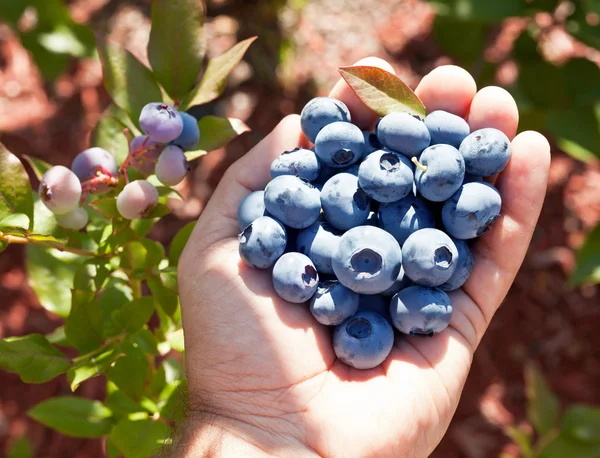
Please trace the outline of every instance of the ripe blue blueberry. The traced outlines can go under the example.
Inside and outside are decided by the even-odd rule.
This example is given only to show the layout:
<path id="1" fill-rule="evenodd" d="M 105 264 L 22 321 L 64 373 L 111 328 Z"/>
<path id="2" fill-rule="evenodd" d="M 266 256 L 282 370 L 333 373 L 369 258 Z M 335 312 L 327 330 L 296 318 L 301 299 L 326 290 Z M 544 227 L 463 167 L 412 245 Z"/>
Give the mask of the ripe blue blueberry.
<path id="1" fill-rule="evenodd" d="M 181 133 L 172 143 L 185 151 L 193 150 L 200 138 L 200 133 L 198 125 L 198 120 L 193 116 L 185 112 L 178 112 L 182 120 L 183 125 L 183 129 Z"/>
<path id="2" fill-rule="evenodd" d="M 265 269 L 271 267 L 284 252 L 286 247 L 287 239 L 285 228 L 276 220 L 267 216 L 261 216 L 248 225 L 239 236 L 239 252 L 242 259 L 248 266 L 260 269 Z"/>
<path id="3" fill-rule="evenodd" d="M 379 150 L 368 155 L 360 165 L 358 175 L 358 181 L 361 188 L 369 196 L 379 202 L 395 202 L 407 196 L 412 190 L 414 177 L 412 164 L 406 157 L 393 151 Z"/>
<path id="4" fill-rule="evenodd" d="M 396 281 L 402 262 L 402 253 L 399 245 L 391 235 L 380 228 L 369 226 L 359 226 L 349 230 L 342 236 L 337 250 L 332 257 L 333 270 L 338 279 L 343 285 L 360 294 L 378 294 L 388 289 Z"/>
<path id="5" fill-rule="evenodd" d="M 364 157 L 376 151 L 383 149 L 383 146 L 379 140 L 374 132 L 367 131 L 363 131 L 363 133 L 365 144 Z"/>
<path id="6" fill-rule="evenodd" d="M 315 152 L 321 162 L 331 167 L 338 168 L 346 167 L 355 163 L 363 156 L 365 149 L 365 143 L 362 131 L 356 126 L 348 122 L 335 122 L 325 126 L 319 133 L 315 141 Z"/>
<path id="7" fill-rule="evenodd" d="M 287 226 L 299 229 L 306 228 L 316 221 L 319 217 L 321 208 L 320 193 L 316 188 L 306 181 L 294 176 L 288 175 L 283 175 L 275 178 L 268 183 L 265 189 L 264 197 L 266 210 L 278 220 Z"/>
<path id="8" fill-rule="evenodd" d="M 154 173 L 156 163 L 160 155 L 165 148 L 166 144 L 159 143 L 152 140 L 146 135 L 142 135 L 133 138 L 130 144 L 130 150 L 133 156 L 129 165 L 137 170 L 144 176 L 148 176 Z"/>
<path id="9" fill-rule="evenodd" d="M 370 212 L 370 199 L 358 185 L 358 178 L 352 174 L 346 173 L 339 173 L 327 181 L 323 187 L 321 193 L 321 204 L 325 217 L 330 224 L 338 229 L 345 230 L 364 224 L 368 217 Z"/>
<path id="10" fill-rule="evenodd" d="M 102 175 L 109 177 L 118 177 L 118 167 L 114 156 L 104 149 L 97 147 L 92 147 L 81 152 L 75 157 L 71 165 L 71 169 L 82 183 Z M 108 192 L 113 186 L 107 183 L 100 183 L 87 188 L 92 194 L 102 194 Z"/>
<path id="11" fill-rule="evenodd" d="M 474 260 L 473 256 L 466 242 L 458 239 L 452 239 L 458 251 L 457 268 L 450 278 L 450 279 L 438 287 L 444 291 L 453 291 L 459 289 L 467 280 L 473 271 Z"/>
<path id="12" fill-rule="evenodd" d="M 442 208 L 442 219 L 444 227 L 448 234 L 458 239 L 469 239 L 477 237 L 488 231 L 500 215 L 501 203 L 501 196 L 495 188 L 487 183 L 481 182 L 474 182 L 463 185 L 449 200 L 445 202 Z"/>
<path id="13" fill-rule="evenodd" d="M 458 148 L 463 140 L 469 135 L 470 131 L 469 125 L 463 118 L 448 112 L 441 110 L 436 110 L 427 115 L 424 122 L 430 133 L 431 139 L 431 145 L 442 144 L 447 144 Z"/>
<path id="14" fill-rule="evenodd" d="M 413 286 L 414 282 L 409 278 L 405 274 L 404 269 L 405 268 L 401 267 L 399 274 L 392 286 L 385 291 L 381 293 L 381 295 L 390 297 L 394 295 L 401 290 L 409 286 Z"/>
<path id="15" fill-rule="evenodd" d="M 42 201 L 48 209 L 52 211 L 55 215 L 63 215 L 69 213 L 78 206 L 82 193 L 82 189 L 80 181 L 72 171 L 65 167 L 60 165 L 49 168 L 42 177 L 39 187 L 39 194 Z"/>
<path id="16" fill-rule="evenodd" d="M 390 307 L 390 313 L 393 324 L 399 331 L 405 334 L 430 336 L 441 331 L 447 327 L 450 321 L 452 314 L 452 307 L 450 298 L 446 293 L 437 288 L 418 286 L 412 286 L 402 290 L 395 295 L 392 299 Z"/>
<path id="17" fill-rule="evenodd" d="M 506 166 L 510 159 L 512 151 L 510 141 L 506 135 L 500 130 L 492 128 L 484 128 L 473 132 L 463 140 L 459 149 L 464 159 L 465 163 L 466 172 L 473 175 L 490 176 L 501 172 Z"/>
<path id="18" fill-rule="evenodd" d="M 449 280 L 457 267 L 458 251 L 450 237 L 438 229 L 426 228 L 415 232 L 408 237 L 402 247 L 402 256 L 405 275 L 418 285 L 427 286 L 438 286 Z"/>
<path id="19" fill-rule="evenodd" d="M 371 369 L 381 364 L 390 353 L 393 346 L 394 338 L 393 328 L 384 317 L 376 313 L 367 311 L 360 311 L 353 316 L 335 328 L 333 339 L 334 350 L 338 358 L 344 363 L 357 369 Z"/>
<path id="20" fill-rule="evenodd" d="M 379 223 L 378 216 L 377 212 L 373 211 L 370 211 L 367 219 L 364 224 L 372 226 L 379 227 Z"/>
<path id="21" fill-rule="evenodd" d="M 264 190 L 253 192 L 246 196 L 239 205 L 237 213 L 237 217 L 239 225 L 242 230 L 255 220 L 262 216 L 268 216 L 268 212 L 266 212 L 264 202 Z"/>
<path id="22" fill-rule="evenodd" d="M 376 133 L 381 144 L 388 148 L 403 154 L 409 157 L 417 156 L 426 148 L 430 145 L 430 134 L 424 122 L 405 112 L 393 112 L 381 118 L 376 127 Z"/>
<path id="23" fill-rule="evenodd" d="M 277 261 L 273 267 L 272 276 L 273 285 L 276 292 L 281 298 L 289 302 L 296 303 L 302 303 L 310 299 L 317 290 L 319 279 L 317 271 L 311 260 L 306 256 L 300 253 L 291 252 L 283 254 Z"/>
<path id="24" fill-rule="evenodd" d="M 329 97 L 317 97 L 308 102 L 303 109 L 301 113 L 301 127 L 304 134 L 308 140 L 314 143 L 319 132 L 327 125 L 336 122 L 350 122 L 351 118 L 350 113 L 346 105 L 342 102 L 336 99 Z"/>
<path id="25" fill-rule="evenodd" d="M 319 175 L 319 163 L 315 154 L 312 150 L 299 148 L 290 151 L 286 151 L 275 159 L 271 164 L 270 170 L 272 178 L 282 175 L 291 175 L 300 177 L 308 181 L 314 181 Z"/>
<path id="26" fill-rule="evenodd" d="M 359 295 L 350 290 L 334 279 L 320 283 L 315 294 L 310 301 L 310 310 L 314 318 L 320 323 L 324 325 L 333 326 L 337 325 L 349 318 L 357 312 L 359 305 Z"/>
<path id="27" fill-rule="evenodd" d="M 143 131 L 153 140 L 160 143 L 168 143 L 174 140 L 180 136 L 183 130 L 183 121 L 178 111 L 170 105 L 160 102 L 146 104 L 142 110 L 139 119 L 139 123 Z"/>
<path id="28" fill-rule="evenodd" d="M 410 195 L 396 202 L 382 204 L 379 208 L 379 226 L 391 234 L 402 245 L 411 234 L 416 231 L 425 228 L 431 228 L 435 227 L 435 220 L 433 215 L 424 201 L 412 195 Z"/>
<path id="29" fill-rule="evenodd" d="M 421 155 L 417 163 L 417 167 L 415 171 L 415 181 L 418 192 L 425 198 L 431 201 L 438 202 L 442 202 L 448 199 L 459 189 L 463 182 L 465 171 L 465 166 L 464 161 L 459 151 L 452 146 L 441 144 L 428 147 Z"/>
<path id="30" fill-rule="evenodd" d="M 342 234 L 325 221 L 317 221 L 307 228 L 300 230 L 297 236 L 296 243 L 296 247 L 297 251 L 308 256 L 314 263 L 319 273 L 326 274 L 333 274 L 332 261 L 332 255 L 337 249 Z"/>

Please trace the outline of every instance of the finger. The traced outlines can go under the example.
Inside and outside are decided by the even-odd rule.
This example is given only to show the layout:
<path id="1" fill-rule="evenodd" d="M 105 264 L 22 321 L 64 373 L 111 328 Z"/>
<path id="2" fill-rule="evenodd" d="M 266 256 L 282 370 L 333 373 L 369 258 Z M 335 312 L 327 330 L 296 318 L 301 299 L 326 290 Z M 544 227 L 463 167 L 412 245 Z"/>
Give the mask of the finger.
<path id="1" fill-rule="evenodd" d="M 344 102 L 350 110 L 352 122 L 363 129 L 368 129 L 372 128 L 379 115 L 366 106 L 358 97 L 342 77 L 336 84 L 331 91 L 329 96 Z M 394 74 L 395 72 L 392 66 L 385 60 L 375 57 L 367 57 L 356 62 L 353 66 L 372 66 L 380 68 Z"/>
<path id="2" fill-rule="evenodd" d="M 490 231 L 477 240 L 473 248 L 475 260 L 473 274 L 462 288 L 479 307 L 488 325 L 496 310 L 507 293 L 524 259 L 544 201 L 547 184 L 550 160 L 550 148 L 547 139 L 537 132 L 528 131 L 520 134 L 512 140 L 512 156 L 507 168 L 498 176 L 497 187 L 502 196 L 502 214 Z"/>
<path id="3" fill-rule="evenodd" d="M 190 243 L 202 244 L 195 248 L 201 251 L 217 241 L 230 237 L 236 236 L 239 232 L 239 226 L 237 220 L 237 209 L 241 201 L 251 192 L 263 189 L 270 180 L 270 163 L 283 152 L 295 148 L 301 141 L 301 129 L 298 115 L 289 115 L 278 124 L 273 131 L 245 155 L 233 164 L 225 173 L 203 212 L 190 238 Z"/>
<path id="4" fill-rule="evenodd" d="M 515 101 L 511 94 L 504 89 L 494 86 L 490 86 L 482 89 L 476 94 L 471 103 L 470 111 L 467 120 L 472 131 L 487 127 L 492 127 L 502 131 L 511 139 L 513 139 L 517 131 L 519 115 L 517 106 Z"/>
<path id="5" fill-rule="evenodd" d="M 476 83 L 472 76 L 465 70 L 459 67 L 450 65 L 437 67 L 433 70 L 422 79 L 415 91 L 416 95 L 420 98 L 429 113 L 436 110 L 444 110 L 462 117 L 466 117 L 477 90 Z"/>

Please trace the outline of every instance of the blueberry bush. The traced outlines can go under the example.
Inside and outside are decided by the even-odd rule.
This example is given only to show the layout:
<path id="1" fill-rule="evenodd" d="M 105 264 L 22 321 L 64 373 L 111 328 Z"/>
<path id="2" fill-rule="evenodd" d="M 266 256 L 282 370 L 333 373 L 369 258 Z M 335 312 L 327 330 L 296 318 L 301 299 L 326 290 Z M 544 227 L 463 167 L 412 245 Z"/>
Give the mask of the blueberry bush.
<path id="1" fill-rule="evenodd" d="M 189 223 L 173 238 L 168 252 L 163 245 L 146 237 L 155 223 L 168 213 L 167 200 L 181 198 L 172 187 L 182 181 L 191 162 L 249 129 L 238 119 L 205 116 L 198 120 L 185 112 L 191 107 L 213 101 L 223 92 L 228 74 L 243 57 L 254 37 L 238 43 L 221 55 L 206 61 L 203 34 L 204 11 L 196 0 L 155 0 L 152 5 L 152 26 L 148 52 L 151 69 L 143 65 L 130 52 L 97 36 L 97 51 L 102 64 L 104 84 L 113 101 L 91 134 L 90 147 L 77 155 L 70 167 L 54 166 L 34 157 L 23 156 L 40 183 L 38 188 L 33 190 L 24 163 L 0 144 L 0 252 L 11 244 L 25 244 L 28 280 L 44 309 L 64 318 L 64 324 L 49 335 L 33 334 L 0 340 L 0 368 L 18 374 L 25 383 L 43 383 L 65 373 L 74 394 L 46 399 L 28 412 L 32 418 L 64 434 L 84 438 L 105 437 L 108 456 L 148 457 L 169 441 L 172 426 L 185 415 L 185 380 L 178 353 L 184 353 L 177 285 L 176 264 L 194 225 Z M 106 397 L 102 402 L 77 396 L 78 387 L 88 379 L 102 375 L 107 380 Z M 38 2 L 42 12 L 47 5 L 62 6 L 51 10 L 58 15 L 64 9 L 60 0 Z M 9 5 L 14 18 L 19 18 L 18 3 L 2 2 L 3 18 Z"/>

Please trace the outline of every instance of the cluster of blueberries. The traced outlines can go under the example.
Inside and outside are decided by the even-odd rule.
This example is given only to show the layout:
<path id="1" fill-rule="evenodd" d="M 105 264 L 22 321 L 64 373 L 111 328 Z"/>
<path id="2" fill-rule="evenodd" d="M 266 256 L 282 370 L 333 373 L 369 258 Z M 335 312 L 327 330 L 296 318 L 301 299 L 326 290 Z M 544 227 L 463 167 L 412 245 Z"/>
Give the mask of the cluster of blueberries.
<path id="1" fill-rule="evenodd" d="M 130 141 L 128 157 L 119 166 L 111 153 L 99 147 L 93 147 L 80 152 L 74 159 L 70 169 L 63 166 L 53 166 L 44 173 L 39 186 L 39 194 L 42 201 L 55 215 L 58 224 L 68 229 L 79 230 L 86 226 L 89 214 L 81 207 L 89 194 L 104 194 L 117 186 L 119 173 L 123 173 L 128 182 L 117 196 L 116 204 L 119 214 L 126 219 L 142 218 L 150 213 L 156 206 L 159 195 L 155 186 L 145 179 L 138 179 L 130 182 L 127 173 L 129 166 L 145 177 L 155 173 L 159 181 L 166 186 L 174 186 L 182 181 L 188 170 L 188 164 L 184 151 L 190 150 L 198 143 L 200 136 L 197 120 L 190 115 L 162 102 L 148 103 L 141 111 L 139 123 L 145 135 L 135 137 Z"/>
<path id="2" fill-rule="evenodd" d="M 274 160 L 270 169 L 272 179 L 264 190 L 251 193 L 241 203 L 238 210 L 240 256 L 247 265 L 259 269 L 272 269 L 272 280 L 276 293 L 284 300 L 294 303 L 309 302 L 312 315 L 320 324 L 334 326 L 333 343 L 337 357 L 350 366 L 361 369 L 373 368 L 383 362 L 392 349 L 395 328 L 405 334 L 430 336 L 447 328 L 453 309 L 447 292 L 460 288 L 472 272 L 473 258 L 468 243 L 488 230 L 501 213 L 501 195 L 483 179 L 501 172 L 509 162 L 511 151 L 510 140 L 498 129 L 486 128 L 471 132 L 465 119 L 444 111 L 433 111 L 423 120 L 405 112 L 394 112 L 380 118 L 374 132 L 365 132 L 352 123 L 349 110 L 341 101 L 326 96 L 312 99 L 301 112 L 301 124 L 304 134 L 315 146 L 311 149 L 299 148 L 285 152 Z"/>

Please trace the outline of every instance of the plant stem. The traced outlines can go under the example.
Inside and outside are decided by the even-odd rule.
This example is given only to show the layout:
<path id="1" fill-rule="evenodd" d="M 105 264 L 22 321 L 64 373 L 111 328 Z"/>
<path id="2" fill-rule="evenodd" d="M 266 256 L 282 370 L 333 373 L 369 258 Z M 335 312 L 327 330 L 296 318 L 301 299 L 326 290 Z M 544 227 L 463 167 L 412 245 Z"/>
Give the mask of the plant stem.
<path id="1" fill-rule="evenodd" d="M 421 171 L 426 172 L 427 170 L 427 166 L 420 164 L 417 158 L 413 156 L 412 161 Z"/>
<path id="2" fill-rule="evenodd" d="M 107 258 L 112 256 L 109 254 L 101 254 L 86 250 L 77 248 L 63 246 L 50 241 L 36 241 L 28 238 L 11 235 L 7 235 L 0 232 L 0 239 L 10 244 L 30 244 L 44 246 L 54 248 L 62 252 L 68 252 L 84 256 Z"/>

